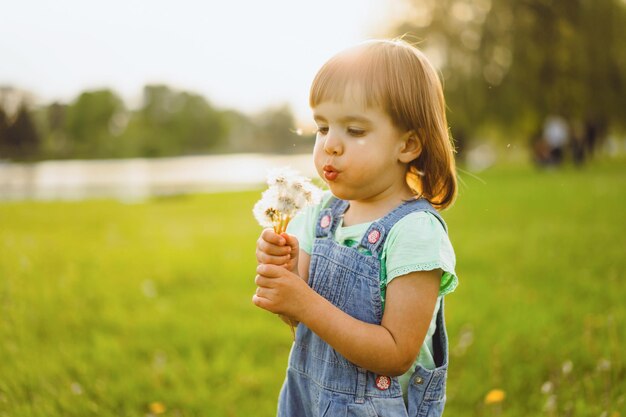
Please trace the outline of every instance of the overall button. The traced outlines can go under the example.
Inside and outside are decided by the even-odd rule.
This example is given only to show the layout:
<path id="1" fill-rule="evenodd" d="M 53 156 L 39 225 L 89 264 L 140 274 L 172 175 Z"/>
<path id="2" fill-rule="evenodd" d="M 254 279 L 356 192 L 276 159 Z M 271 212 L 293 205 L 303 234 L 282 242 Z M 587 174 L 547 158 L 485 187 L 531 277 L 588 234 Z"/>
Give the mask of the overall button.
<path id="1" fill-rule="evenodd" d="M 331 221 L 331 219 L 329 215 L 324 215 L 320 221 L 320 225 L 322 228 L 326 228 L 330 225 Z"/>
<path id="2" fill-rule="evenodd" d="M 368 242 L 372 244 L 376 243 L 380 238 L 381 234 L 378 230 L 372 230 L 369 234 L 367 240 L 368 238 Z"/>
<path id="3" fill-rule="evenodd" d="M 376 385 L 379 390 L 386 390 L 390 388 L 391 384 L 391 378 L 387 376 L 378 376 L 376 379 Z"/>
<path id="4" fill-rule="evenodd" d="M 423 384 L 424 381 L 422 377 L 417 376 L 414 380 L 414 384 L 416 385 L 420 385 Z"/>

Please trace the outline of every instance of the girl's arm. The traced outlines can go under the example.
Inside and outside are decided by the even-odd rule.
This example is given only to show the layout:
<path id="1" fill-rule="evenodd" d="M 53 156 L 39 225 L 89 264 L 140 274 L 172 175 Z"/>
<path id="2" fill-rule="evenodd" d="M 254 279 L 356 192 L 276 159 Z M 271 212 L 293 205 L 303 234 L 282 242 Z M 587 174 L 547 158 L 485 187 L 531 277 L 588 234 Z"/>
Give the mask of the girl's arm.
<path id="1" fill-rule="evenodd" d="M 273 312 L 286 315 L 302 322 L 347 359 L 356 365 L 382 375 L 395 376 L 404 374 L 410 367 L 417 356 L 422 345 L 434 311 L 440 284 L 441 270 L 413 272 L 394 279 L 387 288 L 385 313 L 380 325 L 365 323 L 350 316 L 311 289 L 304 281 L 284 268 L 273 265 L 261 264 L 257 269 L 256 282 L 258 286 L 253 302 L 260 307 Z"/>

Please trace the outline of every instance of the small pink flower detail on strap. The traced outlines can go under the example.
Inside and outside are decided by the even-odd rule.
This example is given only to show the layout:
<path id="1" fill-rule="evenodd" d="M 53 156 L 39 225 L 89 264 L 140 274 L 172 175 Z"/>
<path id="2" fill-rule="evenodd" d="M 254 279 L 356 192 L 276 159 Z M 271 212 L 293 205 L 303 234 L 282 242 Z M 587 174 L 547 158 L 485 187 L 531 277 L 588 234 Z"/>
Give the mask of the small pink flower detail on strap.
<path id="1" fill-rule="evenodd" d="M 331 219 L 329 215 L 326 215 L 322 217 L 320 221 L 320 225 L 322 228 L 326 228 L 330 225 L 331 221 Z"/>
<path id="2" fill-rule="evenodd" d="M 380 238 L 381 234 L 378 230 L 372 230 L 368 235 L 368 242 L 372 244 L 376 243 Z"/>
<path id="3" fill-rule="evenodd" d="M 391 378 L 387 376 L 378 376 L 376 379 L 376 385 L 379 390 L 386 390 L 390 388 L 391 384 Z"/>

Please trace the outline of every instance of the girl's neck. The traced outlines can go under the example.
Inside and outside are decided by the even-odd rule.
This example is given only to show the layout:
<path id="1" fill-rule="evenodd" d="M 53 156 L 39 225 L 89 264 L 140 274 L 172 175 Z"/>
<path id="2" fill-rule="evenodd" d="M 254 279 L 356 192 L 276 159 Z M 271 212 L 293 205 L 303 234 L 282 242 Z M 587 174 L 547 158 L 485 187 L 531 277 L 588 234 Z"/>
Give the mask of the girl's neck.
<path id="1" fill-rule="evenodd" d="M 394 192 L 387 193 L 383 193 L 366 200 L 349 200 L 350 205 L 344 214 L 343 219 L 343 226 L 350 226 L 363 223 L 368 223 L 383 217 L 391 211 L 407 200 L 414 198 L 414 194 L 408 186 Z"/>

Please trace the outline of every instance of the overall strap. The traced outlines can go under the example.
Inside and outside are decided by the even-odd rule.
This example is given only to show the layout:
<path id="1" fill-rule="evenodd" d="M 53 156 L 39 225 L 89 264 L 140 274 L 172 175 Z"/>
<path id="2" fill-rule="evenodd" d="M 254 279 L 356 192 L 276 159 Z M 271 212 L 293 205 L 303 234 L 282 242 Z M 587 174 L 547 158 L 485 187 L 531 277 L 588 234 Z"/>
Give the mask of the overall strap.
<path id="1" fill-rule="evenodd" d="M 332 238 L 341 218 L 349 205 L 349 202 L 344 200 L 339 199 L 333 196 L 330 200 L 328 205 L 324 208 L 321 211 L 316 224 L 316 238 L 326 238 L 324 237 Z"/>
<path id="2" fill-rule="evenodd" d="M 401 219 L 412 212 L 421 211 L 425 211 L 434 215 L 442 225 L 447 234 L 447 226 L 441 216 L 433 206 L 425 198 L 419 198 L 406 201 L 382 218 L 372 223 L 364 235 L 360 245 L 370 251 L 373 255 L 378 256 L 383 247 L 384 243 L 391 228 Z"/>

